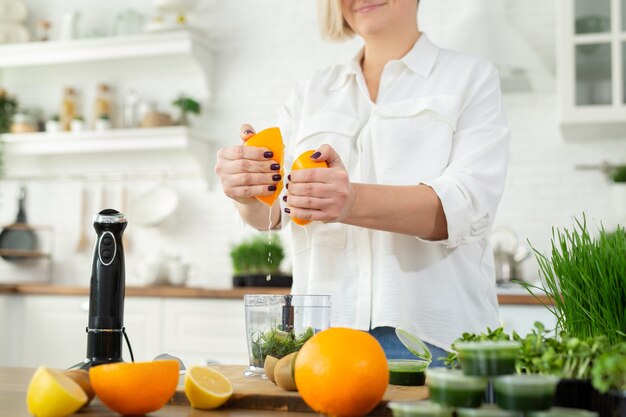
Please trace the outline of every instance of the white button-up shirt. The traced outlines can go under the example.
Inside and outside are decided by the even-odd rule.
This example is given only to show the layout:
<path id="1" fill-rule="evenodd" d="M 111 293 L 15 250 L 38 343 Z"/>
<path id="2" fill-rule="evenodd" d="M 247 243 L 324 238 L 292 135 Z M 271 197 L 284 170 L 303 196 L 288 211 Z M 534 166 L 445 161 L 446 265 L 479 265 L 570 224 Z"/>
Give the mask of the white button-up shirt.
<path id="1" fill-rule="evenodd" d="M 492 251 L 486 240 L 503 190 L 508 159 L 509 133 L 503 110 L 497 70 L 490 63 L 470 55 L 438 48 L 423 34 L 403 59 L 387 62 L 381 77 L 377 101 L 371 102 L 360 64 L 363 50 L 349 64 L 330 67 L 297 84 L 281 113 L 279 123 L 286 145 L 286 170 L 300 153 L 327 143 L 337 150 L 353 182 L 390 185 L 410 185 L 425 184 L 433 188 L 440 199 L 447 219 L 448 240 L 432 242 L 405 235 L 335 223 L 313 222 L 303 228 L 283 217 L 283 225 L 289 224 L 292 229 L 294 294 L 330 294 L 332 298 L 332 325 L 366 330 L 380 326 L 404 327 L 430 343 L 445 349 L 464 332 L 483 332 L 487 326 L 498 327 L 498 316 Z"/>

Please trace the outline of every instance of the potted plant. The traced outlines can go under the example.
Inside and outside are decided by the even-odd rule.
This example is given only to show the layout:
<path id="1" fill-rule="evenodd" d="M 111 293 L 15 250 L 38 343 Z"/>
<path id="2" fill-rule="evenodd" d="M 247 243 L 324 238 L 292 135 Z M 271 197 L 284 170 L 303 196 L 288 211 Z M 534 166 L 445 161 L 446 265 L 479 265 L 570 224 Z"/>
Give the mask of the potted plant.
<path id="1" fill-rule="evenodd" d="M 231 248 L 230 255 L 234 272 L 233 281 L 233 286 L 271 286 L 290 287 L 292 282 L 291 276 L 287 276 L 280 273 L 280 265 L 284 257 L 284 251 L 279 237 L 274 234 L 270 240 L 264 235 L 258 235 L 245 240 Z"/>
<path id="2" fill-rule="evenodd" d="M 573 229 L 553 230 L 550 255 L 545 255 L 534 249 L 543 283 L 539 289 L 545 292 L 551 302 L 546 306 L 557 318 L 557 333 L 566 346 L 549 351 L 545 355 L 560 355 L 563 359 L 555 364 L 556 368 L 563 367 L 561 382 L 557 391 L 557 404 L 565 406 L 581 406 L 587 408 L 597 408 L 592 404 L 597 392 L 591 385 L 591 370 L 598 358 L 611 347 L 626 343 L 626 279 L 626 256 L 626 230 L 619 225 L 614 232 L 608 232 L 601 226 L 595 239 L 588 231 L 585 215 L 581 221 L 577 220 Z M 523 284 L 530 291 L 535 286 Z M 612 415 L 600 412 L 600 416 Z"/>
<path id="3" fill-rule="evenodd" d="M 601 416 L 605 415 L 612 416 L 622 416 L 626 415 L 626 341 L 614 347 L 610 350 L 602 354 L 595 362 L 591 371 L 592 377 L 592 383 L 595 390 L 591 400 L 593 409 L 597 410 Z"/>
<path id="4" fill-rule="evenodd" d="M 13 117 L 17 111 L 18 105 L 17 100 L 13 97 L 9 96 L 4 89 L 0 88 L 0 134 L 9 132 L 12 122 Z M 3 142 L 0 141 L 0 179 L 3 174 Z"/>
<path id="5" fill-rule="evenodd" d="M 202 109 L 200 103 L 189 97 L 181 93 L 178 98 L 171 103 L 180 109 L 180 116 L 178 122 L 179 125 L 185 126 L 189 124 L 188 116 L 189 112 L 197 115 L 200 114 Z"/>
<path id="6" fill-rule="evenodd" d="M 71 131 L 74 132 L 83 132 L 85 129 L 85 121 L 84 117 L 80 115 L 75 115 L 71 122 Z"/>

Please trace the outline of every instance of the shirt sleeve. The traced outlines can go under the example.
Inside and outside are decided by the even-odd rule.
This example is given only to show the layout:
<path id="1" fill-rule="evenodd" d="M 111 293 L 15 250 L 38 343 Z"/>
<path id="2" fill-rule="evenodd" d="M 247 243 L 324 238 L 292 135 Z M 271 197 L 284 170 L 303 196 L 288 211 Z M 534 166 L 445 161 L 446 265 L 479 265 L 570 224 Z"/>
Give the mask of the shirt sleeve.
<path id="1" fill-rule="evenodd" d="M 498 73 L 493 65 L 489 64 L 488 70 L 471 86 L 465 99 L 453 138 L 449 164 L 441 175 L 424 184 L 430 186 L 436 193 L 441 201 L 447 222 L 448 238 L 437 242 L 444 244 L 449 248 L 481 239 L 487 236 L 494 219 L 499 202 L 503 193 L 508 161 L 510 135 L 503 109 Z"/>

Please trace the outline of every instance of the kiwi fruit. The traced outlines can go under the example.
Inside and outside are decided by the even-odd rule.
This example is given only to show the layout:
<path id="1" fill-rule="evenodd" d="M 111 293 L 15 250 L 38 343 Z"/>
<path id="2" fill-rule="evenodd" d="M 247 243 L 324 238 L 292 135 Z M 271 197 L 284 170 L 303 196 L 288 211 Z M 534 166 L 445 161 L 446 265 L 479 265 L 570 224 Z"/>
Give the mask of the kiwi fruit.
<path id="1" fill-rule="evenodd" d="M 88 371 L 81 369 L 77 369 L 73 370 L 67 370 L 63 371 L 64 374 L 79 384 L 79 385 L 86 394 L 88 398 L 88 400 L 83 407 L 86 407 L 92 401 L 95 396 L 95 392 L 92 387 L 90 380 Z"/>
<path id="2" fill-rule="evenodd" d="M 275 367 L 279 360 L 279 359 L 269 355 L 267 355 L 264 364 L 264 371 L 271 382 L 276 383 L 275 378 Z"/>
<path id="3" fill-rule="evenodd" d="M 280 359 L 276 364 L 274 370 L 274 377 L 277 385 L 284 389 L 288 391 L 297 391 L 297 388 L 294 377 L 294 365 L 297 352 L 294 352 Z"/>

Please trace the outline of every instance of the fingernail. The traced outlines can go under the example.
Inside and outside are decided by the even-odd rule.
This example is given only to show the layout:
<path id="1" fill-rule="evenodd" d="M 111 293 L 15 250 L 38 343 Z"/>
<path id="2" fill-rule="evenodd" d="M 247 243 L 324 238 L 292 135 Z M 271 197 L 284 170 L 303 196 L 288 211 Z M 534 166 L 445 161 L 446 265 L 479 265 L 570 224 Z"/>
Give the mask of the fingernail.
<path id="1" fill-rule="evenodd" d="M 268 185 L 268 190 L 271 191 L 276 191 L 277 187 L 274 185 L 270 185 L 269 187 Z"/>
<path id="2" fill-rule="evenodd" d="M 284 208 L 284 212 L 288 214 L 292 211 L 288 208 Z"/>
<path id="3" fill-rule="evenodd" d="M 273 156 L 273 152 L 269 151 L 265 151 L 267 152 L 264 152 L 263 156 L 266 158 L 272 158 Z"/>
<path id="4" fill-rule="evenodd" d="M 281 175 L 280 174 L 276 174 L 272 176 L 272 180 L 275 181 L 280 181 L 281 177 Z"/>
<path id="5" fill-rule="evenodd" d="M 289 185 L 288 183 L 286 184 L 285 185 L 286 189 L 288 189 Z"/>
<path id="6" fill-rule="evenodd" d="M 318 151 L 311 155 L 312 160 L 313 159 L 317 159 L 321 156 L 321 152 Z"/>
<path id="7" fill-rule="evenodd" d="M 276 164 L 273 164 L 270 166 L 271 170 L 275 170 L 275 171 L 280 169 L 280 165 L 275 163 Z"/>
<path id="8" fill-rule="evenodd" d="M 249 135 L 255 133 L 252 130 L 248 129 L 247 129 L 243 131 L 244 136 L 245 135 Z"/>
<path id="9" fill-rule="evenodd" d="M 284 202 L 287 202 L 287 197 L 285 194 L 282 199 L 283 199 Z"/>
<path id="10" fill-rule="evenodd" d="M 289 182 L 290 180 L 291 182 L 291 178 L 290 173 L 287 178 Z"/>

